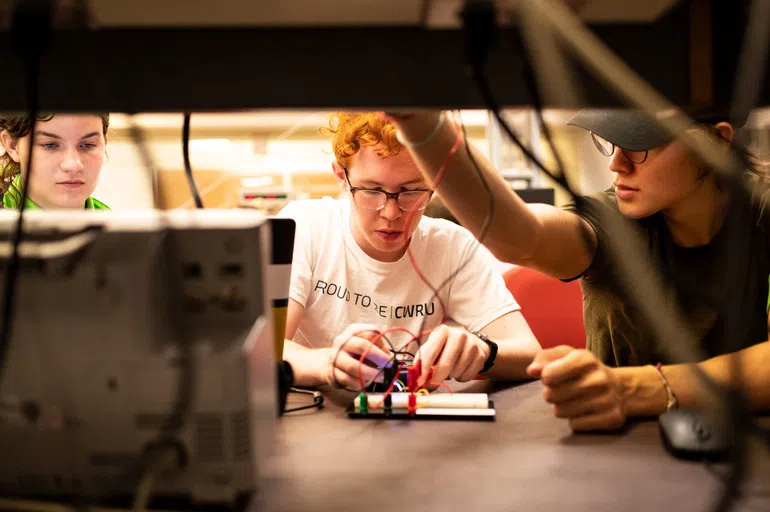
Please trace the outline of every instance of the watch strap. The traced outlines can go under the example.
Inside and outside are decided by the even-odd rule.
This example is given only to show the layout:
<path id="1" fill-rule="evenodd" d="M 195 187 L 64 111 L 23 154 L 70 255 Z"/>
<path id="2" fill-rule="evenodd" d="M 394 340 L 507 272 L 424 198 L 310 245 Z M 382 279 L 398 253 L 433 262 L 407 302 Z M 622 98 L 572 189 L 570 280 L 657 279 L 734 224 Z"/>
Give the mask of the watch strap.
<path id="1" fill-rule="evenodd" d="M 477 331 L 471 333 L 487 344 L 490 349 L 489 355 L 483 367 L 479 373 L 484 373 L 491 369 L 495 362 L 498 350 L 498 346 L 495 342 L 490 340 L 483 332 Z"/>

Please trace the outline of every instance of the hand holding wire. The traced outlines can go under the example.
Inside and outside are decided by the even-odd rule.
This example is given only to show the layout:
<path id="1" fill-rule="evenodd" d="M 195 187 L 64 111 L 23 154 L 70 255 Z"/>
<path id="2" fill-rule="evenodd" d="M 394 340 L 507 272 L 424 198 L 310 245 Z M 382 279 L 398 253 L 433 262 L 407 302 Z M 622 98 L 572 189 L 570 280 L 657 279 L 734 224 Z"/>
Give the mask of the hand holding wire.
<path id="1" fill-rule="evenodd" d="M 356 389 L 359 383 L 359 372 L 362 379 L 368 382 L 382 382 L 382 373 L 377 369 L 386 365 L 392 357 L 387 343 L 383 336 L 379 335 L 382 330 L 371 324 L 351 324 L 339 335 L 334 340 L 332 346 L 328 351 L 328 362 L 325 377 L 326 382 L 334 387 Z"/>
<path id="2" fill-rule="evenodd" d="M 421 366 L 421 377 L 417 385 L 434 389 L 442 382 L 450 377 L 459 382 L 471 381 L 483 367 L 485 362 L 489 355 L 489 348 L 485 343 L 475 336 L 462 329 L 442 325 L 433 330 L 425 344 L 421 348 L 419 357 L 416 363 Z"/>

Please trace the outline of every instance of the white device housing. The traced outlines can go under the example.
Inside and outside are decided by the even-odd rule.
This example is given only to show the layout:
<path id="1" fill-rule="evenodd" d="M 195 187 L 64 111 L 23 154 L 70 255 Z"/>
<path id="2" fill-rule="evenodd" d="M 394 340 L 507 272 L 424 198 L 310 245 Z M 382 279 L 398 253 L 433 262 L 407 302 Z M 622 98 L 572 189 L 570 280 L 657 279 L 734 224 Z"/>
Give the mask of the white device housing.
<path id="1" fill-rule="evenodd" d="M 192 377 L 185 423 L 175 436 L 184 445 L 188 465 L 156 481 L 154 495 L 184 495 L 196 502 L 228 503 L 254 490 L 261 469 L 273 443 L 277 407 L 273 325 L 265 282 L 271 247 L 270 226 L 262 215 L 253 211 L 180 210 L 167 212 L 56 212 L 28 211 L 24 213 L 25 232 L 15 308 L 15 323 L 0 386 L 0 495 L 30 497 L 81 495 L 96 496 L 130 494 L 135 491 L 137 467 L 144 448 L 158 438 L 160 429 L 180 397 L 179 388 L 185 376 Z M 0 264 L 7 264 L 17 213 L 0 210 Z M 186 353 L 193 373 L 182 373 L 180 365 Z M 5 284 L 0 274 L 0 291 Z"/>

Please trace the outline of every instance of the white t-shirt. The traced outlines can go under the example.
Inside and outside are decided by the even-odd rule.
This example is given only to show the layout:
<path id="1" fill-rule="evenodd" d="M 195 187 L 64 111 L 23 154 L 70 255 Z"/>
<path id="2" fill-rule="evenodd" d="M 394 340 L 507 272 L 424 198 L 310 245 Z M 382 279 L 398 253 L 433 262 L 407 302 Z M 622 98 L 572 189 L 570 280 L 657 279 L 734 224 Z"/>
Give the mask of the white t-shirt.
<path id="1" fill-rule="evenodd" d="M 305 312 L 292 341 L 310 348 L 329 347 L 336 336 L 352 323 L 370 323 L 382 328 L 397 326 L 416 333 L 426 317 L 425 329 L 436 327 L 443 320 L 439 300 L 432 300 L 433 292 L 419 277 L 406 254 L 396 262 L 382 262 L 369 257 L 354 240 L 350 226 L 350 201 L 325 198 L 320 200 L 304 200 L 291 202 L 278 215 L 293 218 L 297 226 L 293 256 L 289 297 L 305 307 Z M 470 331 L 479 330 L 503 315 L 520 308 L 505 286 L 502 276 L 495 271 L 491 256 L 466 229 L 446 220 L 423 217 L 412 237 L 410 247 L 418 267 L 435 288 L 451 278 L 438 295 L 446 308 L 445 315 Z M 394 333 L 388 337 L 397 349 L 409 340 L 409 334 Z M 455 277 L 449 278 L 467 259 L 471 259 Z"/>

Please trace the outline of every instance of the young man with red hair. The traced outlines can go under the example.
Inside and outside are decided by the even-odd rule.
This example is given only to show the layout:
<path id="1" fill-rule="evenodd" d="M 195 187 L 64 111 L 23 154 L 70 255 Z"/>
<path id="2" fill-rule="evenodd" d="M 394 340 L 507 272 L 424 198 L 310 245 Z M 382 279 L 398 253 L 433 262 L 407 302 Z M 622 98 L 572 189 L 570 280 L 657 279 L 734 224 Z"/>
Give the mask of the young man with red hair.
<path id="1" fill-rule="evenodd" d="M 409 333 L 396 332 L 386 335 L 396 351 L 403 350 L 416 356 L 422 368 L 421 384 L 430 387 L 450 377 L 458 381 L 469 381 L 480 373 L 493 379 L 510 380 L 526 378 L 526 368 L 540 348 L 488 254 L 467 230 L 448 221 L 421 216 L 433 193 L 414 161 L 397 138 L 395 127 L 375 113 L 338 113 L 323 132 L 332 136 L 335 159 L 331 166 L 345 198 L 295 201 L 280 214 L 297 222 L 284 355 L 292 365 L 297 385 L 312 386 L 324 384 L 359 389 L 359 367 L 366 383 L 377 378 L 376 368 L 394 356 L 384 339 L 370 347 L 376 334 L 390 327 L 401 327 L 416 335 L 422 325 L 433 332 L 420 339 L 419 355 Z M 359 364 L 359 357 L 366 349 L 372 366 Z M 437 298 L 418 272 L 434 287 L 441 287 Z M 408 245 L 415 261 L 414 266 L 406 253 Z M 443 317 L 453 320 L 453 326 L 442 324 Z M 425 381 L 430 372 L 433 385 Z"/>

